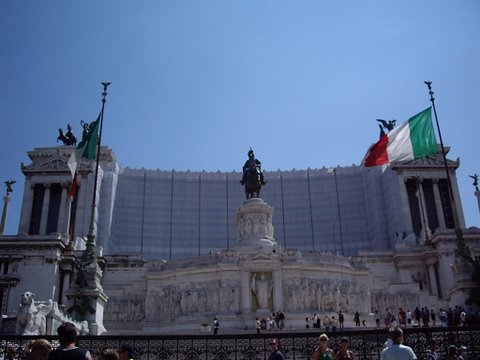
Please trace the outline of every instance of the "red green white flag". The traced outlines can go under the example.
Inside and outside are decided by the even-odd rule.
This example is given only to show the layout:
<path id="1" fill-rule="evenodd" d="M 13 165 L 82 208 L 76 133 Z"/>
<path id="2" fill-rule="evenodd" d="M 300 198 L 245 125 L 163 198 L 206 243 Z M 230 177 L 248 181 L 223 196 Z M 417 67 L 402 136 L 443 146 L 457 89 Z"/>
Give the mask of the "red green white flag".
<path id="1" fill-rule="evenodd" d="M 69 189 L 68 195 L 74 197 L 76 194 L 78 186 L 77 183 L 77 176 L 78 172 L 81 162 L 82 158 L 85 159 L 91 160 L 95 159 L 96 155 L 96 148 L 98 140 L 98 136 L 99 126 L 101 115 L 101 111 L 96 121 L 92 122 L 88 125 L 88 131 L 84 128 L 84 133 L 82 136 L 82 140 L 77 147 L 70 157 L 67 163 L 69 167 L 72 174 L 72 182 Z"/>
<path id="2" fill-rule="evenodd" d="M 394 162 L 404 162 L 425 157 L 438 153 L 438 148 L 432 121 L 431 106 L 394 129 L 390 131 L 369 149 L 363 161 L 363 165 L 367 167 L 382 165 Z"/>

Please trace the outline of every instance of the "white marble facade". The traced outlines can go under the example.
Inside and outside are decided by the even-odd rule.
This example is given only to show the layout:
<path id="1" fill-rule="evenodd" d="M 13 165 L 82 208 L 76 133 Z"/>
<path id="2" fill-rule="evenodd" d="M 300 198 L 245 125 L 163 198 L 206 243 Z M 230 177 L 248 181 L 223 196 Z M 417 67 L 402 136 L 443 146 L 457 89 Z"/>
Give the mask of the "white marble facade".
<path id="1" fill-rule="evenodd" d="M 102 148 L 101 169 L 95 225 L 99 257 L 103 246 L 106 263 L 103 275 L 103 290 L 108 298 L 103 309 L 103 324 L 109 334 L 169 333 L 173 331 L 199 331 L 218 317 L 222 329 L 237 330 L 248 328 L 253 330 L 255 317 L 267 317 L 272 311 L 281 310 L 286 314 L 286 328 L 304 328 L 306 317 L 314 313 L 331 316 L 343 311 L 348 325 L 357 310 L 368 323 L 371 311 L 425 306 L 436 308 L 463 305 L 472 285 L 466 264 L 458 262 L 455 253 L 457 243 L 455 231 L 449 226 L 442 197 L 445 191 L 441 164 L 434 158 L 401 165 L 371 169 L 354 166 L 343 168 L 265 173 L 269 181 L 262 194 L 266 198 L 244 201 L 238 173 L 174 172 L 120 168 L 111 149 Z M 70 174 L 66 162 L 72 149 L 61 147 L 35 149 L 28 153 L 33 163 L 22 167 L 26 177 L 19 236 L 0 236 L 0 271 L 4 271 L 2 314 L 12 314 L 17 310 L 19 293 L 32 290 L 40 301 L 50 299 L 66 305 L 69 290 L 74 289 L 75 276 L 64 253 L 68 220 L 64 202 Z M 84 164 L 74 216 L 75 243 L 80 246 L 88 230 L 89 199 L 93 184 L 90 165 Z M 474 255 L 480 254 L 480 229 L 463 229 L 464 239 Z M 59 206 L 56 232 L 48 233 L 48 228 L 54 226 L 48 207 Z M 37 217 L 37 228 L 31 226 L 35 212 L 41 212 Z M 460 163 L 448 162 L 453 173 Z M 40 283 L 35 279 L 39 276 L 47 280 Z M 465 227 L 460 207 L 461 226 Z M 43 196 L 39 204 L 38 189 Z M 412 196 L 414 189 L 419 197 Z"/>

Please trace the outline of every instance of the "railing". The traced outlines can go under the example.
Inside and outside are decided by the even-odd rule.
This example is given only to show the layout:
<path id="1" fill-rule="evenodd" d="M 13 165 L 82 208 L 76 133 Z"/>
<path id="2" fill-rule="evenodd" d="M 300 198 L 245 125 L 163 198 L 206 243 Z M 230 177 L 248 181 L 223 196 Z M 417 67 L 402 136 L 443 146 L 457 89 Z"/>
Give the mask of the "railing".
<path id="1" fill-rule="evenodd" d="M 259 334 L 246 333 L 211 335 L 127 336 L 83 336 L 78 338 L 78 345 L 89 349 L 95 359 L 102 350 L 106 348 L 118 349 L 121 344 L 127 343 L 135 348 L 138 354 L 137 360 L 267 360 L 269 353 L 267 343 L 270 338 L 275 337 L 280 340 L 281 348 L 287 360 L 313 360 L 313 351 L 318 345 L 319 330 L 308 332 L 266 332 Z M 437 352 L 442 359 L 446 357 L 449 343 L 457 339 L 456 346 L 462 345 L 467 348 L 463 351 L 464 358 L 468 360 L 480 359 L 480 326 L 469 327 L 429 328 L 412 328 L 404 329 L 405 344 L 412 347 L 419 359 L 426 359 L 426 353 L 429 339 L 436 339 L 438 346 Z M 378 360 L 387 338 L 387 330 L 347 330 L 327 333 L 330 339 L 329 346 L 337 352 L 342 337 L 347 337 L 356 360 Z M 40 337 L 28 336 L 0 336 L 0 359 L 4 358 L 8 348 L 12 348 L 17 352 L 16 360 L 25 360 L 25 345 L 29 341 Z M 53 342 L 54 346 L 59 346 L 56 337 L 44 337 Z"/>

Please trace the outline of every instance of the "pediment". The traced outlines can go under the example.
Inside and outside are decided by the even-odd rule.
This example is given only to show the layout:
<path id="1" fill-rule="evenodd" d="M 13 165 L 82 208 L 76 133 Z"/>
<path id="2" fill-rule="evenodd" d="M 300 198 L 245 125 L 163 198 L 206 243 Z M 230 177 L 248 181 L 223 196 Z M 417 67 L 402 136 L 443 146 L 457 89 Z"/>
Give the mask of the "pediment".
<path id="1" fill-rule="evenodd" d="M 39 162 L 33 163 L 29 165 L 22 165 L 21 169 L 24 174 L 28 174 L 42 172 L 71 172 L 65 160 L 60 158 L 51 158 L 44 162 Z"/>
<path id="2" fill-rule="evenodd" d="M 430 168 L 434 167 L 435 168 L 444 167 L 444 162 L 443 155 L 439 152 L 437 154 L 418 159 L 415 159 L 407 162 L 399 163 L 392 163 L 391 165 L 392 169 L 399 168 L 417 168 L 421 167 Z M 454 161 L 447 158 L 447 164 L 449 168 L 458 168 L 460 164 L 460 160 L 458 159 Z"/>
<path id="3" fill-rule="evenodd" d="M 26 175 L 30 175 L 36 173 L 70 173 L 70 169 L 68 166 L 66 157 L 53 157 L 41 162 L 35 162 L 31 164 L 27 165 L 22 164 L 21 168 L 22 172 Z M 80 172 L 89 171 L 93 170 L 90 164 L 85 162 L 80 163 Z"/>

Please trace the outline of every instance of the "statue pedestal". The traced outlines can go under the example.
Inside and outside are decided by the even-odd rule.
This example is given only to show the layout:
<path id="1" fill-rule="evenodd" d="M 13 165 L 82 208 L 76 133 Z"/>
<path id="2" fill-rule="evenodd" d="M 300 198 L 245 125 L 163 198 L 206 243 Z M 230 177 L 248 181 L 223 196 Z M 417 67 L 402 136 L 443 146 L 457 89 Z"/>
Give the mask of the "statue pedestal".
<path id="1" fill-rule="evenodd" d="M 236 214 L 237 232 L 237 238 L 239 250 L 245 250 L 249 249 L 254 250 L 258 250 L 258 248 L 262 248 L 264 252 L 269 252 L 276 251 L 275 249 L 278 245 L 273 236 L 274 229 L 272 223 L 273 211 L 275 210 L 260 198 L 253 198 L 245 201 L 243 205 L 238 209 Z"/>
<path id="2" fill-rule="evenodd" d="M 100 335 L 106 331 L 103 322 L 104 307 L 108 300 L 108 296 L 104 292 L 101 283 L 103 275 L 103 271 L 97 258 L 93 257 L 91 260 L 85 259 L 81 259 L 79 267 L 76 271 L 76 284 L 68 290 L 65 294 L 68 300 L 70 306 L 67 312 L 71 313 L 73 318 L 79 321 L 87 321 L 89 326 L 89 335 Z"/>

